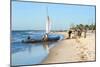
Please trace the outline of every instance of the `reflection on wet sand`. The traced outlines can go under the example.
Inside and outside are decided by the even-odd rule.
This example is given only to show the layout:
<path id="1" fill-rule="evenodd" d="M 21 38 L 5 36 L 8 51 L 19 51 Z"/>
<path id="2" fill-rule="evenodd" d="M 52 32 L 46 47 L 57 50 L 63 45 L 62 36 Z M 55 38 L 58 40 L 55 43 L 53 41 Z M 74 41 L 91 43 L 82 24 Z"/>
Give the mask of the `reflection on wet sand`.
<path id="1" fill-rule="evenodd" d="M 48 42 L 44 42 L 43 45 L 44 49 L 49 53 L 49 43 Z"/>

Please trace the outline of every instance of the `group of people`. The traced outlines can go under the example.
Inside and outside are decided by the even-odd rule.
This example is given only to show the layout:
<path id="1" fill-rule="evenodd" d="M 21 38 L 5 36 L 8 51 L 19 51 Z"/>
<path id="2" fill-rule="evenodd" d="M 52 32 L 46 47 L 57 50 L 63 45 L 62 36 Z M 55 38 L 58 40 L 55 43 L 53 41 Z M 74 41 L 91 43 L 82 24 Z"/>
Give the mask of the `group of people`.
<path id="1" fill-rule="evenodd" d="M 71 29 L 68 31 L 68 39 L 73 38 L 77 38 L 76 37 L 80 38 L 82 36 L 82 32 L 84 34 L 84 38 L 86 38 L 86 34 L 87 30 L 85 29 L 73 29 L 75 30 Z M 72 38 L 72 34 L 74 34 L 74 36 Z"/>

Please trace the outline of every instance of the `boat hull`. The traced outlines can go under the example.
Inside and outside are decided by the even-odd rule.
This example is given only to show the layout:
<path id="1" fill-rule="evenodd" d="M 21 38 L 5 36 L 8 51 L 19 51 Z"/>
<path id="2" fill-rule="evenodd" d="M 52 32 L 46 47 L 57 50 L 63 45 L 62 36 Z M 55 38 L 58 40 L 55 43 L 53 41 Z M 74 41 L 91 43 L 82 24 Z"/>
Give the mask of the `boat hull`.
<path id="1" fill-rule="evenodd" d="M 33 43 L 46 42 L 51 42 L 58 41 L 60 38 L 60 36 L 56 35 L 57 36 L 53 35 L 48 35 L 48 36 L 47 40 L 43 40 L 42 38 L 40 39 L 34 39 L 34 38 L 22 40 L 22 43 Z"/>

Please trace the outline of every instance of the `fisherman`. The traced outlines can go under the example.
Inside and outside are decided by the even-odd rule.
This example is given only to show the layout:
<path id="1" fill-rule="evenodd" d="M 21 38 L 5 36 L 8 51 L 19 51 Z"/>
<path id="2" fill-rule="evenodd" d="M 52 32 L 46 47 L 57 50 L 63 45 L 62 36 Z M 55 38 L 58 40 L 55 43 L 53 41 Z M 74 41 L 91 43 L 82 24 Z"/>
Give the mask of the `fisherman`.
<path id="1" fill-rule="evenodd" d="M 77 29 L 74 29 L 73 32 L 74 36 L 72 37 L 75 38 L 77 37 Z"/>
<path id="2" fill-rule="evenodd" d="M 25 43 L 29 43 L 26 41 L 31 41 L 31 37 L 29 36 L 28 35 L 27 40 L 22 40 L 23 44 L 25 41 Z"/>
<path id="3" fill-rule="evenodd" d="M 43 34 L 43 41 L 47 41 L 48 39 L 48 35 L 47 32 L 44 36 Z"/>
<path id="4" fill-rule="evenodd" d="M 77 29 L 78 34 L 77 32 L 79 39 L 81 37 L 82 31 L 79 29 Z"/>
<path id="5" fill-rule="evenodd" d="M 86 32 L 87 32 L 86 28 L 83 30 L 84 34 L 84 38 L 86 38 Z"/>
<path id="6" fill-rule="evenodd" d="M 68 38 L 71 38 L 72 30 L 69 30 L 68 33 Z"/>
<path id="7" fill-rule="evenodd" d="M 28 35 L 27 40 L 31 40 L 31 37 L 29 36 Z"/>

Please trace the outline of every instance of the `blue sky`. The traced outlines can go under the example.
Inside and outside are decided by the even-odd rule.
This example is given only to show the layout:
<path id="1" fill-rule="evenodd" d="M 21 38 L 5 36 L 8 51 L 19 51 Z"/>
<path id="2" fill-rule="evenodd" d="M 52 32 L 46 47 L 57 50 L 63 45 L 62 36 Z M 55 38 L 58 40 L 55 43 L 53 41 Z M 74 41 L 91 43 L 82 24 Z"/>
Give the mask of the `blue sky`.
<path id="1" fill-rule="evenodd" d="M 95 7 L 93 6 L 83 6 L 75 5 L 55 4 L 42 3 L 28 2 L 24 2 L 12 1 L 12 30 L 45 30 L 45 25 L 47 18 L 46 6 L 47 8 L 48 6 L 48 14 L 50 18 L 52 24 L 51 25 L 51 29 L 54 30 L 64 30 L 69 28 L 71 24 L 88 24 L 95 23 Z"/>

